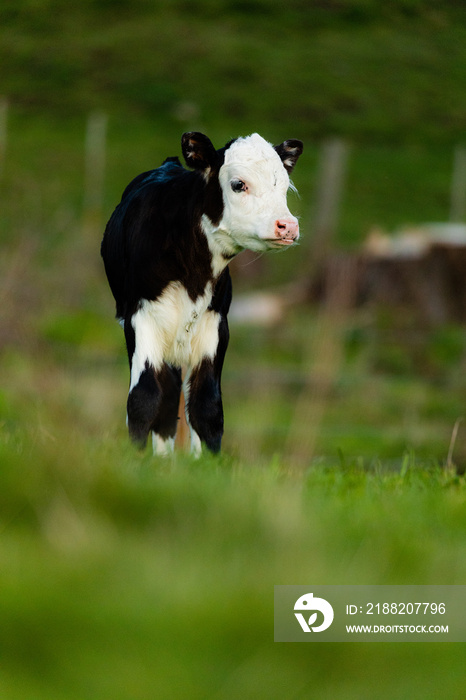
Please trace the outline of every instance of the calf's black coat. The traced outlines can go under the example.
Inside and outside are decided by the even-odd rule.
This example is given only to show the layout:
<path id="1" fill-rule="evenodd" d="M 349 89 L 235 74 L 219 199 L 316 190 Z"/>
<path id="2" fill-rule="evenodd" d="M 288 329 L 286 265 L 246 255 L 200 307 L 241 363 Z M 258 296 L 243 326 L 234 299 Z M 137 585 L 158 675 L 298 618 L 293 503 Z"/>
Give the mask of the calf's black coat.
<path id="1" fill-rule="evenodd" d="M 215 226 L 221 221 L 224 203 L 218 174 L 232 141 L 217 151 L 206 136 L 195 131 L 182 136 L 182 151 L 189 170 L 185 169 L 176 157 L 166 159 L 160 167 L 137 176 L 126 188 L 106 227 L 101 247 L 106 273 L 116 304 L 116 314 L 124 328 L 129 361 L 131 369 L 137 341 L 132 321 L 144 300 L 157 301 L 171 283 L 183 285 L 192 303 L 212 288 L 212 297 L 208 308 L 219 315 L 218 344 L 214 358 L 206 357 L 192 369 L 189 378 L 187 412 L 190 425 L 210 450 L 216 453 L 220 448 L 223 431 L 223 413 L 220 379 L 229 337 L 227 317 L 232 295 L 230 274 L 227 265 L 217 277 L 213 274 L 211 250 L 201 224 L 204 213 Z M 182 383 L 181 368 L 165 362 L 158 368 L 146 362 L 136 383 L 129 393 L 127 404 L 128 427 L 131 438 L 141 446 L 145 446 L 150 430 L 166 440 L 176 435 L 179 399 Z M 302 150 L 301 142 L 292 140 L 275 147 L 285 167 L 290 173 Z"/>
<path id="2" fill-rule="evenodd" d="M 210 309 L 220 314 L 218 350 L 214 360 L 206 360 L 192 371 L 187 409 L 191 426 L 211 451 L 219 451 L 223 432 L 223 413 L 220 382 L 222 368 L 229 337 L 227 318 L 232 292 L 228 266 L 215 280 L 211 268 L 212 257 L 205 235 L 200 226 L 202 214 L 206 214 L 215 225 L 220 220 L 223 208 L 222 192 L 218 180 L 218 172 L 224 160 L 224 154 L 231 142 L 217 152 L 208 139 L 200 134 L 183 134 L 182 147 L 186 162 L 195 170 L 186 170 L 177 157 L 167 158 L 159 168 L 140 174 L 126 188 L 107 225 L 101 247 L 101 251 L 109 284 L 116 302 L 116 316 L 123 322 L 130 368 L 137 341 L 131 320 L 143 299 L 155 301 L 171 282 L 180 282 L 193 301 L 203 294 L 209 281 L 213 284 L 213 291 Z M 176 433 L 181 382 L 181 369 L 165 363 L 160 371 L 147 364 L 137 384 L 128 396 L 127 411 L 129 432 L 134 441 L 143 446 L 150 431 L 156 432 L 163 438 L 173 438 Z M 210 171 L 208 180 L 203 173 L 207 167 Z"/>

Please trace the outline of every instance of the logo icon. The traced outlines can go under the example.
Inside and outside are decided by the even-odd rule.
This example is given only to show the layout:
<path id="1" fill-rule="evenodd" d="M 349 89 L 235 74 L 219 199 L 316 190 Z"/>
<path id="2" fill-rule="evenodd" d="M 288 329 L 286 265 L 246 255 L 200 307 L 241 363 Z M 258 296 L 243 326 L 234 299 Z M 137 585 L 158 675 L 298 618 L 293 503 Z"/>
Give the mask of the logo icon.
<path id="1" fill-rule="evenodd" d="M 307 621 L 301 612 L 295 612 L 295 616 L 304 632 L 321 632 L 329 628 L 333 621 L 334 617 L 334 612 L 332 606 L 327 600 L 318 597 L 314 597 L 313 593 L 308 593 L 299 597 L 294 606 L 295 611 L 301 611 L 312 612 Z M 313 626 L 316 621 L 318 616 L 317 612 L 321 612 L 324 618 L 322 623 L 318 626 Z"/>

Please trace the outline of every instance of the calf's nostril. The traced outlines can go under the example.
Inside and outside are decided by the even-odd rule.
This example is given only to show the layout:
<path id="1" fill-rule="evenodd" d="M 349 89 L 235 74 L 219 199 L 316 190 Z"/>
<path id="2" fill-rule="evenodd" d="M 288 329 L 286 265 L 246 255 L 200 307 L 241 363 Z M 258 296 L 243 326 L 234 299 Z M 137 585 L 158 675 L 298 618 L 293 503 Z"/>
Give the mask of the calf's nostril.
<path id="1" fill-rule="evenodd" d="M 275 235 L 280 238 L 284 239 L 288 239 L 295 240 L 298 236 L 298 224 L 293 221 L 284 219 L 282 220 L 276 220 L 275 225 Z"/>

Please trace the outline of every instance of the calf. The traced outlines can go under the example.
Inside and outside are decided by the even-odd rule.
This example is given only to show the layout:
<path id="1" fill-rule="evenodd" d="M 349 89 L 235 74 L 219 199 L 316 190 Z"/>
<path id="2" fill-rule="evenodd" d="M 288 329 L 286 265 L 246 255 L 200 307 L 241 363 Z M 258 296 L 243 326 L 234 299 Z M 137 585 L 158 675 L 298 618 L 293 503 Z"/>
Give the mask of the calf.
<path id="1" fill-rule="evenodd" d="M 189 170 L 184 168 L 177 157 L 167 158 L 159 168 L 139 175 L 127 187 L 105 230 L 101 250 L 109 283 L 116 302 L 116 314 L 124 328 L 131 373 L 127 410 L 127 421 L 130 437 L 143 447 L 151 431 L 154 452 L 164 454 L 173 448 L 177 427 L 179 402 L 182 385 L 182 366 L 186 367 L 183 387 L 192 452 L 199 455 L 202 442 L 213 452 L 219 452 L 223 433 L 223 412 L 220 383 L 222 367 L 229 338 L 227 318 L 232 293 L 228 262 L 245 248 L 259 252 L 290 247 L 299 237 L 298 221 L 288 210 L 286 196 L 290 184 L 289 176 L 304 148 L 300 140 L 288 140 L 275 148 L 257 134 L 234 140 L 218 151 L 204 134 L 193 132 L 182 135 L 182 152 Z"/>

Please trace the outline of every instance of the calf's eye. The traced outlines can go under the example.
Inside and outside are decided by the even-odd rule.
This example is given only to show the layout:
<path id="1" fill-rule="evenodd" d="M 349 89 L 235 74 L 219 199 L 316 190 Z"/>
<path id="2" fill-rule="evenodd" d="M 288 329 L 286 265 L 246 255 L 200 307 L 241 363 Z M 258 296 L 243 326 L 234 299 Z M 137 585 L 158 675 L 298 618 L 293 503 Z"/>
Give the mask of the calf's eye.
<path id="1" fill-rule="evenodd" d="M 235 192 L 241 192 L 246 191 L 247 188 L 245 182 L 241 180 L 233 180 L 231 183 L 231 189 Z"/>

